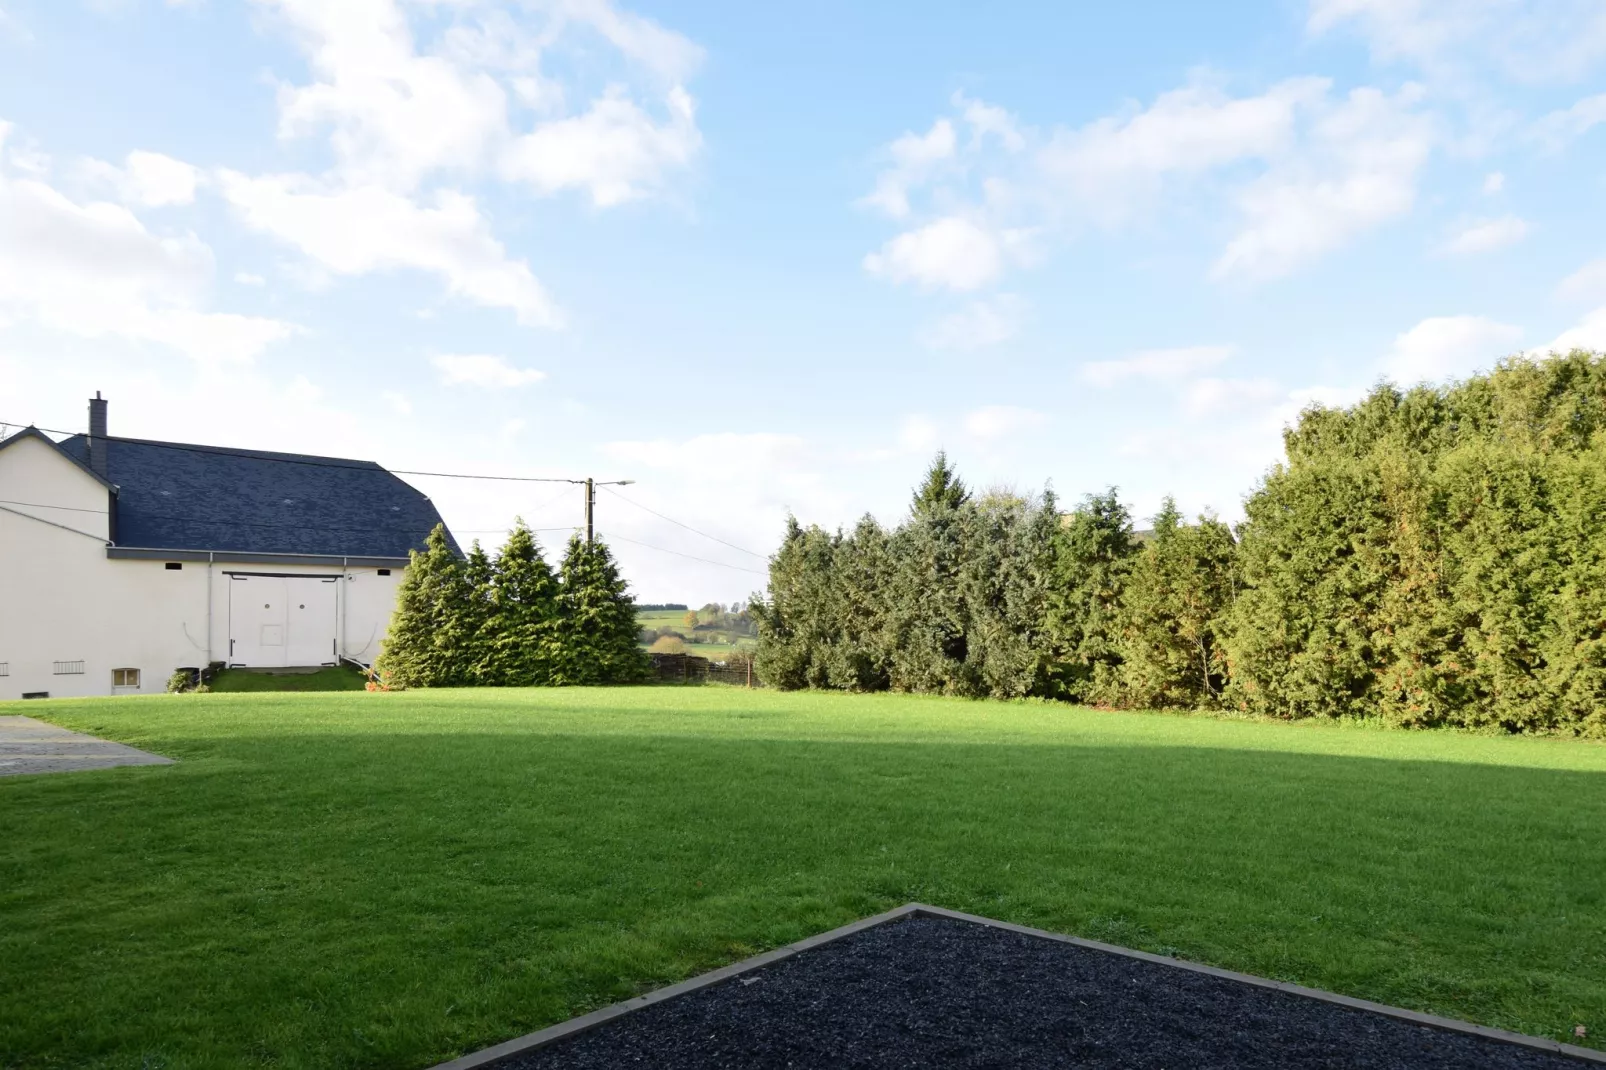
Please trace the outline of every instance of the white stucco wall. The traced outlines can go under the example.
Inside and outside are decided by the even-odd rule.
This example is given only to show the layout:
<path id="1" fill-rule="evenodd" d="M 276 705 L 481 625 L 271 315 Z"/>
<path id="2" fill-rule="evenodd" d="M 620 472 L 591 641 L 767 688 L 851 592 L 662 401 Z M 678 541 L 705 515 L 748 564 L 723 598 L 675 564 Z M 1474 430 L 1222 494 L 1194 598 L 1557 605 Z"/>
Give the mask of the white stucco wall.
<path id="1" fill-rule="evenodd" d="M 0 700 L 20 698 L 26 692 L 48 692 L 52 697 L 114 694 L 113 669 L 139 668 L 142 693 L 161 693 L 174 669 L 227 660 L 229 645 L 229 572 L 337 576 L 338 647 L 345 655 L 368 664 L 378 656 L 404 569 L 380 577 L 378 568 L 298 564 L 283 558 L 264 558 L 262 562 L 180 562 L 182 568 L 170 571 L 163 560 L 108 559 L 105 538 L 107 490 L 80 468 L 43 443 L 18 442 L 0 451 L 0 667 Z M 84 662 L 82 674 L 57 674 L 55 662 Z M 35 503 L 29 508 L 2 504 L 8 500 Z M 74 532 L 42 522 L 42 518 L 75 528 Z"/>

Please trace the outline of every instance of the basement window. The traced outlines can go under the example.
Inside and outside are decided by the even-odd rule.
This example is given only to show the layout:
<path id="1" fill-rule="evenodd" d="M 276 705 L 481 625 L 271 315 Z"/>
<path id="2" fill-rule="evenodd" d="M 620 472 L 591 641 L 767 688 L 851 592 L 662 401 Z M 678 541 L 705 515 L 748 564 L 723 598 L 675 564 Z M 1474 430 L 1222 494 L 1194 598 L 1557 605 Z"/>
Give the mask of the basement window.
<path id="1" fill-rule="evenodd" d="M 388 568 L 381 568 L 377 570 L 377 575 L 382 576 L 390 576 L 392 571 Z"/>
<path id="2" fill-rule="evenodd" d="M 47 699 L 50 697 L 49 692 L 25 692 L 20 697 L 25 700 L 34 699 Z"/>
<path id="3" fill-rule="evenodd" d="M 182 570 L 183 566 L 181 562 L 168 562 L 164 565 L 166 570 L 175 571 Z"/>
<path id="4" fill-rule="evenodd" d="M 112 670 L 113 687 L 140 688 L 140 670 L 136 668 L 118 668 Z"/>
<path id="5" fill-rule="evenodd" d="M 79 675 L 84 674 L 85 661 L 80 660 L 76 661 L 59 661 L 53 662 L 53 675 Z"/>

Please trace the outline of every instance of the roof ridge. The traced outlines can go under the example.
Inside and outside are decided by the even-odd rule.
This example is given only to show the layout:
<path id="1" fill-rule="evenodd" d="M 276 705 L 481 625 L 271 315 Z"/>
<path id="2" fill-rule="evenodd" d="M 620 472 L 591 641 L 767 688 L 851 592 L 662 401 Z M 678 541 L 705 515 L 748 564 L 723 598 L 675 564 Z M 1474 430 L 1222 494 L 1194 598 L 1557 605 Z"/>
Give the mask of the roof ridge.
<path id="1" fill-rule="evenodd" d="M 368 466 L 381 471 L 390 471 L 376 461 L 359 458 L 265 450 L 243 447 L 217 446 L 199 443 L 187 443 L 112 435 L 108 435 L 105 439 L 109 442 L 119 442 L 235 456 L 281 458 L 311 462 L 340 462 L 344 464 Z M 76 433 L 63 440 L 61 444 L 87 438 L 87 433 Z"/>

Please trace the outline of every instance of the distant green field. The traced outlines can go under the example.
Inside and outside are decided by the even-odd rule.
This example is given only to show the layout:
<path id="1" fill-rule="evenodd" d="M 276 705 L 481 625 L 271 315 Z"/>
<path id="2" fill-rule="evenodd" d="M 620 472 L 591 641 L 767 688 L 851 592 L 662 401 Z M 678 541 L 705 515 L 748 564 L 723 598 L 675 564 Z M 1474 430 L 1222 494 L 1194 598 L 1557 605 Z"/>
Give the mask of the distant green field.
<path id="1" fill-rule="evenodd" d="M 1563 1040 L 1581 1022 L 1599 1047 L 1606 1015 L 1606 745 L 1085 710 L 1058 705 L 697 687 L 641 688 L 202 695 L 0 703 L 0 714 L 26 714 L 177 758 L 177 765 L 0 779 L 0 1068 L 419 1068 L 913 899 Z"/>
<path id="2" fill-rule="evenodd" d="M 670 628 L 689 637 L 693 630 L 684 623 L 685 611 L 656 611 L 637 611 L 638 628 L 647 629 L 657 629 Z M 688 638 L 687 645 L 688 653 L 709 658 L 717 658 L 736 650 L 756 650 L 757 640 L 751 637 L 739 637 L 735 643 L 694 643 Z"/>

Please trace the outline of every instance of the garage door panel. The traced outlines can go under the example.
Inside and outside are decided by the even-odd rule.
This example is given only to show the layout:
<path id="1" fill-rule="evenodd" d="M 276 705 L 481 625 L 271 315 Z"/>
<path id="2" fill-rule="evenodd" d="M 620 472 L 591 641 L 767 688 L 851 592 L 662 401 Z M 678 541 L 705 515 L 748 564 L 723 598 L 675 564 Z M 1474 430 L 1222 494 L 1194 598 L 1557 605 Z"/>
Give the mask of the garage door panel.
<path id="1" fill-rule="evenodd" d="M 324 665 L 337 662 L 338 610 L 339 584 L 337 578 L 235 574 L 230 576 L 229 630 L 230 642 L 229 664 L 265 668 Z"/>

